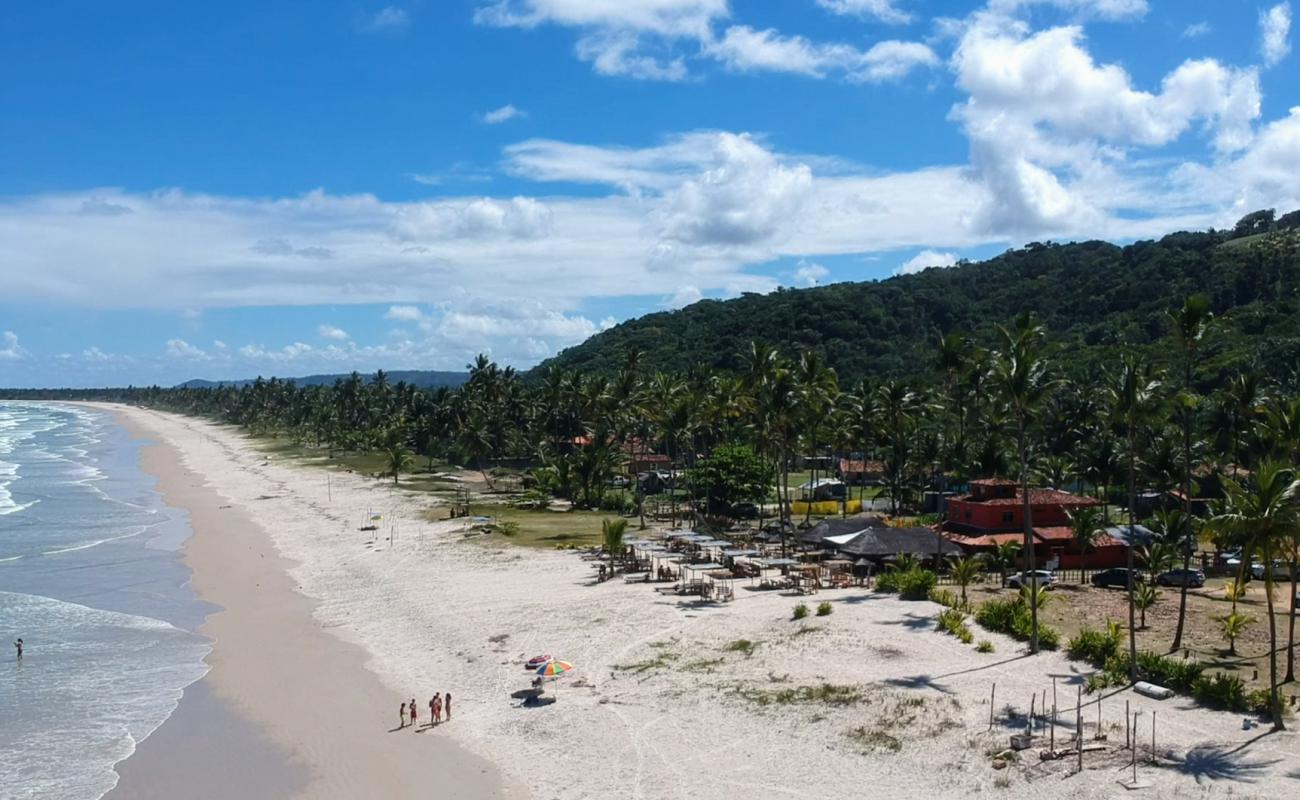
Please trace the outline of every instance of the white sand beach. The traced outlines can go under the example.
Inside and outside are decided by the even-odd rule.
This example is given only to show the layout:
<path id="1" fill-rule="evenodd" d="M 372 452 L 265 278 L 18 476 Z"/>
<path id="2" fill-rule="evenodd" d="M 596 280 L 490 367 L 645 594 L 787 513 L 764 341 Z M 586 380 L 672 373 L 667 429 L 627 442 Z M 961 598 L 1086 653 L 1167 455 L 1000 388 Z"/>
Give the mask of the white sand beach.
<path id="1" fill-rule="evenodd" d="M 1107 694 L 1101 708 L 1108 741 L 1085 756 L 1083 773 L 1074 776 L 1075 758 L 1039 762 L 1038 745 L 1002 771 L 991 764 L 1018 726 L 1008 719 L 1008 706 L 1022 714 L 1056 679 L 1061 721 L 1056 743 L 1063 748 L 1083 667 L 1056 653 L 1024 658 L 1020 643 L 975 629 L 996 651 L 984 654 L 934 630 L 935 604 L 909 603 L 860 589 L 826 590 L 804 602 L 831 602 L 832 615 L 791 621 L 795 597 L 737 586 L 735 602 L 710 606 L 618 580 L 595 585 L 593 568 L 575 553 L 531 550 L 465 539 L 463 521 L 424 522 L 429 498 L 358 476 L 323 471 L 269 460 L 232 429 L 157 412 L 113 407 L 140 432 L 175 446 L 186 469 L 224 499 L 214 514 L 246 515 L 273 543 L 306 612 L 262 615 L 250 586 L 236 584 L 240 561 L 276 557 L 241 544 L 231 553 L 212 532 L 190 556 L 199 593 L 229 607 L 242 627 L 270 624 L 278 636 L 298 625 L 303 640 L 266 642 L 262 651 L 240 652 L 214 616 L 211 688 L 301 764 L 310 776 L 302 797 L 413 796 L 422 776 L 444 796 L 702 798 L 882 796 L 952 798 L 972 796 L 1109 798 L 1126 795 L 1129 755 L 1122 747 L 1124 702 L 1141 712 L 1139 762 L 1148 761 L 1153 711 L 1157 718 L 1156 765 L 1138 763 L 1143 797 L 1288 797 L 1300 791 L 1300 742 L 1294 734 L 1243 729 L 1241 716 L 1199 709 L 1183 697 L 1157 702 L 1126 692 Z M 554 705 L 521 709 L 508 695 L 528 683 L 521 661 L 541 652 L 571 661 L 576 670 L 557 682 Z M 390 734 L 402 698 L 425 701 L 437 690 L 455 695 L 453 721 L 421 734 Z M 343 723 L 305 731 L 289 698 L 304 690 L 327 710 L 338 704 Z M 314 662 L 315 636 L 337 643 L 330 656 L 362 659 L 374 676 Z M 397 523 L 397 540 L 376 542 L 357 529 L 367 508 L 383 514 L 381 535 Z M 1097 698 L 1084 695 L 1087 740 L 1096 732 Z M 257 664 L 286 682 L 251 681 Z M 989 733 L 989 693 L 996 681 L 995 725 Z M 440 753 L 466 753 L 471 770 L 455 758 L 436 761 Z M 276 608 L 290 601 L 268 594 Z"/>

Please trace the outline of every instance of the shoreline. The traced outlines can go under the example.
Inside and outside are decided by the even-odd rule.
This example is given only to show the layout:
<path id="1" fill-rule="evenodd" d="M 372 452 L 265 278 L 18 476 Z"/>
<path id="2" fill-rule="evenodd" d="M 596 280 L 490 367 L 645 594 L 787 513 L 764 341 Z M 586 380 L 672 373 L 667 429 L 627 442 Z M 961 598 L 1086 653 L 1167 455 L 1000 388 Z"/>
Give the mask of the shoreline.
<path id="1" fill-rule="evenodd" d="M 506 796 L 494 767 L 459 748 L 452 738 L 413 735 L 411 730 L 391 732 L 401 696 L 387 689 L 366 665 L 370 656 L 361 646 L 325 631 L 314 616 L 318 603 L 302 593 L 290 574 L 294 564 L 280 555 L 273 540 L 245 506 L 221 495 L 209 477 L 191 468 L 182 445 L 151 424 L 144 412 L 96 403 L 135 438 L 146 440 L 140 454 L 141 468 L 155 479 L 166 504 L 187 511 L 192 531 L 179 556 L 192 572 L 190 582 L 198 597 L 217 606 L 197 631 L 213 641 L 208 674 L 186 689 L 176 710 L 153 734 L 138 743 L 134 753 L 115 767 L 120 779 L 107 800 L 184 797 L 229 800 L 258 797 L 351 798 L 361 796 L 411 797 L 436 784 L 445 795 L 474 799 Z"/>

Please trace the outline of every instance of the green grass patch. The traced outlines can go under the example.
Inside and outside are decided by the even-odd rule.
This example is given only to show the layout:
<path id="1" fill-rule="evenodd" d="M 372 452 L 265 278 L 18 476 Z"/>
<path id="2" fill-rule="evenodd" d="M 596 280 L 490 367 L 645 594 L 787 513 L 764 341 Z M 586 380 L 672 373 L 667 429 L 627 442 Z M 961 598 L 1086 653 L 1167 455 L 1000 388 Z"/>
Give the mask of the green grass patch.
<path id="1" fill-rule="evenodd" d="M 761 707 L 799 705 L 822 705 L 844 707 L 857 705 L 867 698 L 861 687 L 824 683 L 819 685 L 772 689 L 743 686 L 737 686 L 733 692 L 735 696 L 750 703 Z"/>
<path id="2" fill-rule="evenodd" d="M 596 546 L 601 543 L 601 525 L 604 519 L 613 519 L 615 515 L 605 512 L 583 511 L 548 511 L 521 509 L 505 505 L 481 504 L 471 506 L 471 515 L 493 518 L 494 533 L 507 534 L 498 540 L 519 546 L 550 549 L 554 548 Z M 445 510 L 436 509 L 435 513 L 446 514 Z"/>
<path id="3" fill-rule="evenodd" d="M 753 641 L 746 639 L 738 639 L 729 643 L 722 648 L 724 652 L 737 652 L 742 653 L 747 657 L 752 656 L 760 642 Z"/>

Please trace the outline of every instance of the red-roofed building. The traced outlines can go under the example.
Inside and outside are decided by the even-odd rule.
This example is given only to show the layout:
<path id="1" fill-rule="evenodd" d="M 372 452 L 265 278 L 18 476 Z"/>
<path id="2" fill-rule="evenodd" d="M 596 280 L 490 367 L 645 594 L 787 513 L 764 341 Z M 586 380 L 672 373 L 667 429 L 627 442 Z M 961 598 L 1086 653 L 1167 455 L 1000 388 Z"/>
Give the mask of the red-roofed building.
<path id="1" fill-rule="evenodd" d="M 1006 541 L 1023 542 L 1024 502 L 1017 482 L 1009 479 L 992 478 L 971 481 L 971 493 L 948 500 L 944 529 L 949 539 L 969 550 L 989 550 Z M 1101 501 L 1050 488 L 1030 488 L 1029 497 L 1032 515 L 1035 562 L 1040 565 L 1055 562 L 1056 568 L 1079 569 L 1081 557 L 1070 526 L 1069 511 L 1099 505 Z M 1119 566 L 1125 563 L 1124 544 L 1103 535 L 1087 555 L 1088 568 Z"/>

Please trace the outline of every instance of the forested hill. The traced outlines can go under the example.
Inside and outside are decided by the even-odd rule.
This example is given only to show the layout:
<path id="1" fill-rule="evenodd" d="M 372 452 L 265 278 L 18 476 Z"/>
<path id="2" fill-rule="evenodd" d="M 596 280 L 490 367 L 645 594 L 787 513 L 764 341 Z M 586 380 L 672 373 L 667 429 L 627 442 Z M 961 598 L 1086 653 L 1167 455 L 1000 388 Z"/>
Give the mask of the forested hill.
<path id="1" fill-rule="evenodd" d="M 468 372 L 429 371 L 425 370 L 394 370 L 386 373 L 387 381 L 391 383 L 404 383 L 423 389 L 460 386 L 468 379 Z M 294 378 L 282 378 L 293 382 L 299 386 L 327 386 L 349 378 L 349 374 L 318 374 Z M 200 379 L 193 379 L 180 384 L 176 388 L 215 388 L 223 386 L 242 387 L 253 383 L 254 379 L 215 381 Z M 368 382 L 373 380 L 374 375 L 362 375 L 363 379 Z"/>
<path id="2" fill-rule="evenodd" d="M 538 372 L 552 365 L 586 372 L 613 373 L 633 347 L 642 352 L 642 368 L 677 372 L 698 364 L 737 370 L 750 341 L 763 341 L 791 355 L 810 348 L 821 352 L 846 386 L 862 377 L 913 377 L 932 374 L 936 340 L 940 332 L 963 331 L 985 345 L 996 338 L 996 328 L 1024 310 L 1036 314 L 1067 353 L 1065 363 L 1078 370 L 1111 363 L 1121 344 L 1144 346 L 1158 362 L 1174 356 L 1167 348 L 1151 345 L 1169 332 L 1164 314 L 1193 293 L 1207 294 L 1222 323 L 1206 349 L 1206 379 L 1211 380 L 1227 366 L 1257 359 L 1269 372 L 1295 368 L 1300 359 L 1300 211 L 1275 220 L 1271 212 L 1255 212 L 1231 231 L 1171 234 L 1158 241 L 1140 241 L 1125 247 L 1097 241 L 1061 245 L 1035 243 L 988 260 L 870 282 L 842 283 L 807 289 L 780 289 L 767 295 L 749 294 L 726 301 L 704 300 L 677 311 L 656 313 L 622 323 L 558 354 L 538 367 Z"/>

